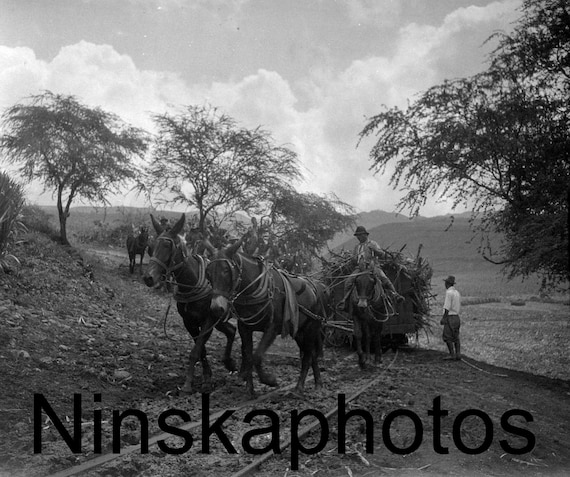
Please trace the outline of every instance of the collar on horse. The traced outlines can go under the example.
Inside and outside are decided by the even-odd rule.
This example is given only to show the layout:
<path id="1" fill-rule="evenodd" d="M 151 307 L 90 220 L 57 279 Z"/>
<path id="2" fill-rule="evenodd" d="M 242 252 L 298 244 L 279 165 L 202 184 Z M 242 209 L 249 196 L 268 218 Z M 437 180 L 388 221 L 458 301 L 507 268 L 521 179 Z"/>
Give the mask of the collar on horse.
<path id="1" fill-rule="evenodd" d="M 212 289 L 208 281 L 207 281 L 205 272 L 207 263 L 207 259 L 199 255 L 192 255 L 198 261 L 198 275 L 197 282 L 193 285 L 181 283 L 177 281 L 176 285 L 177 285 L 174 296 L 175 301 L 183 303 L 189 303 L 198 301 L 205 298 L 211 294 Z M 187 263 L 186 259 L 184 263 Z"/>
<path id="2" fill-rule="evenodd" d="M 232 286 L 229 293 L 216 289 L 213 290 L 213 294 L 223 296 L 229 300 L 232 304 L 235 303 L 242 305 L 248 304 L 258 304 L 271 299 L 273 291 L 273 282 L 269 271 L 269 267 L 261 260 L 257 261 L 261 264 L 262 269 L 261 273 L 250 283 L 240 290 L 243 279 L 243 264 L 240 256 L 236 254 L 236 259 L 222 258 L 217 258 L 211 261 L 219 261 L 227 264 L 231 270 L 232 282 Z"/>
<path id="3" fill-rule="evenodd" d="M 177 288 L 174 293 L 174 298 L 177 302 L 186 303 L 195 302 L 207 297 L 211 292 L 211 288 L 205 276 L 206 262 L 202 256 L 194 255 L 199 264 L 198 269 L 198 279 L 196 283 L 192 285 L 176 282 Z M 162 237 L 158 236 L 157 241 L 163 240 L 171 243 L 173 251 L 167 263 L 165 263 L 154 256 L 149 259 L 158 264 L 164 271 L 167 276 L 179 270 L 187 264 L 187 259 L 186 254 L 180 243 L 177 244 L 173 238 L 169 237 Z M 180 261 L 175 261 L 175 252 L 180 251 Z M 182 288 L 187 291 L 181 291 Z"/>

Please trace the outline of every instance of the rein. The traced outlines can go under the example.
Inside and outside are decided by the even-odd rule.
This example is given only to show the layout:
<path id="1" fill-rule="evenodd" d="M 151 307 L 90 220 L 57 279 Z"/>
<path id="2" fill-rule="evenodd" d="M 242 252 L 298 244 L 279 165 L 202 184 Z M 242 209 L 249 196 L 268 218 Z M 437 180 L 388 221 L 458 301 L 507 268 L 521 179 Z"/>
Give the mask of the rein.
<path id="1" fill-rule="evenodd" d="M 232 285 L 229 293 L 216 289 L 212 290 L 214 295 L 224 296 L 228 301 L 236 318 L 240 320 L 248 326 L 255 326 L 261 322 L 264 318 L 263 314 L 269 308 L 273 308 L 273 301 L 272 301 L 274 289 L 272 277 L 269 273 L 269 268 L 263 264 L 262 272 L 246 286 L 240 290 L 240 286 L 243 280 L 243 266 L 235 260 L 224 258 L 218 258 L 212 260 L 211 264 L 217 261 L 225 263 L 229 266 L 232 273 Z M 251 305 L 258 305 L 263 303 L 263 306 L 252 315 L 247 317 L 240 316 L 236 309 L 235 304 L 244 306 Z M 246 292 L 255 286 L 258 286 L 247 294 Z M 253 322 L 256 317 L 260 317 L 257 321 Z"/>
<path id="2" fill-rule="evenodd" d="M 176 276 L 175 271 L 180 271 L 185 266 L 189 267 L 188 261 L 182 248 L 170 237 L 158 237 L 157 241 L 163 240 L 171 243 L 173 252 L 171 254 L 167 263 L 163 262 L 154 256 L 150 258 L 150 262 L 154 262 L 164 270 L 165 275 L 173 275 L 175 284 L 178 288 L 174 294 L 175 301 L 183 303 L 188 303 L 198 301 L 205 298 L 211 294 L 211 288 L 206 279 L 205 274 L 206 262 L 204 258 L 198 255 L 194 256 L 198 262 L 198 276 L 197 283 L 193 285 L 191 284 L 180 283 Z M 180 251 L 181 260 L 175 263 L 175 252 Z M 184 289 L 187 291 L 180 291 Z"/>
<path id="3" fill-rule="evenodd" d="M 392 302 L 388 297 L 381 284 L 378 283 L 376 277 L 374 277 L 375 283 L 373 292 L 370 298 L 367 297 L 369 304 L 366 309 L 370 318 L 377 323 L 383 323 L 396 314 L 394 306 Z M 362 271 L 357 274 L 357 277 L 372 272 L 368 271 Z M 378 304 L 380 302 L 382 303 L 382 307 L 375 307 L 374 304 Z M 383 315 L 383 318 L 378 317 Z"/>

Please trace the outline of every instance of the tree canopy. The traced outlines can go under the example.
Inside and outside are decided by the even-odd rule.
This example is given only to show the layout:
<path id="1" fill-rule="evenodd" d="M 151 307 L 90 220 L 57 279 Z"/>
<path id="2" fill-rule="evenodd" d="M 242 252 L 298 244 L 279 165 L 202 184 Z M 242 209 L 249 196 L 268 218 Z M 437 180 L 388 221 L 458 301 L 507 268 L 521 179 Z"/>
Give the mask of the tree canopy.
<path id="1" fill-rule="evenodd" d="M 229 216 L 238 211 L 253 213 L 260 212 L 275 189 L 281 187 L 299 177 L 296 153 L 284 146 L 277 146 L 269 133 L 260 128 L 250 129 L 239 126 L 234 119 L 210 106 L 188 106 L 181 111 L 173 114 L 167 113 L 153 116 L 158 129 L 150 163 L 146 171 L 146 180 L 142 186 L 152 198 L 158 192 L 168 192 L 165 201 L 184 204 L 197 208 L 199 215 L 199 228 L 204 231 L 206 217 L 219 213 Z"/>
<path id="2" fill-rule="evenodd" d="M 81 197 L 89 201 L 107 203 L 107 195 L 136 177 L 138 168 L 131 162 L 134 157 L 142 157 L 147 147 L 147 134 L 142 130 L 129 126 L 116 116 L 97 108 L 91 108 L 81 104 L 74 96 L 60 95 L 47 91 L 42 94 L 32 96 L 23 103 L 7 108 L 2 117 L 4 133 L 0 141 L 7 162 L 19 165 L 19 172 L 25 179 L 43 181 L 45 191 L 51 189 L 56 194 L 60 225 L 60 236 L 63 243 L 68 243 L 66 225 L 70 207 L 74 199 Z"/>
<path id="3" fill-rule="evenodd" d="M 431 196 L 452 199 L 454 207 L 463 204 L 473 206 L 477 231 L 486 234 L 492 231 L 500 232 L 505 239 L 499 249 L 483 249 L 485 258 L 504 265 L 509 277 L 539 273 L 546 288 L 569 280 L 568 257 L 568 207 L 570 176 L 570 20 L 568 3 L 562 0 L 527 1 L 523 5 L 523 14 L 512 35 L 498 34 L 499 44 L 491 56 L 488 69 L 471 77 L 447 81 L 424 92 L 404 110 L 394 107 L 370 118 L 360 134 L 361 138 L 374 134 L 379 138 L 370 153 L 375 173 L 386 171 L 388 164 L 396 163 L 390 182 L 395 187 L 401 186 L 406 192 L 400 203 L 400 209 L 408 208 L 415 215 Z"/>
<path id="4" fill-rule="evenodd" d="M 329 240 L 333 239 L 335 234 L 354 225 L 355 217 L 353 208 L 340 200 L 336 196 L 324 197 L 311 193 L 300 193 L 289 187 L 275 192 L 270 211 L 268 215 L 273 233 L 285 247 L 281 260 L 284 268 L 294 273 L 307 273 L 311 268 L 311 259 L 319 255 Z"/>

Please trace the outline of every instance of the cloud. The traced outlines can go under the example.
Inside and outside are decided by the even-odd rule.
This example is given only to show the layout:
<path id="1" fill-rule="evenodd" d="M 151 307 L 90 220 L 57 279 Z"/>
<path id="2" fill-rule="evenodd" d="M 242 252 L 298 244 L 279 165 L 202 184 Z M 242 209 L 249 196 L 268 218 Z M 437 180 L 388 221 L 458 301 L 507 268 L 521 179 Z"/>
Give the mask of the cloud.
<path id="1" fill-rule="evenodd" d="M 372 25 L 377 26 L 388 25 L 394 23 L 401 13 L 402 9 L 402 2 L 398 0 L 341 0 L 341 2 L 347 10 L 348 16 L 352 24 L 357 25 Z"/>
<path id="2" fill-rule="evenodd" d="M 4 108 L 22 101 L 25 97 L 49 90 L 55 93 L 76 95 L 83 103 L 113 112 L 134 125 L 145 128 L 152 127 L 148 112 L 161 112 L 167 108 L 168 103 L 176 103 L 181 99 L 188 99 L 192 92 L 176 73 L 139 70 L 129 56 L 120 54 L 108 45 L 97 45 L 83 41 L 76 44 L 64 47 L 50 63 L 38 60 L 31 49 L 0 47 L 0 107 Z"/>
<path id="3" fill-rule="evenodd" d="M 211 83 L 189 84 L 176 72 L 141 70 L 130 56 L 118 52 L 113 46 L 82 41 L 65 47 L 50 61 L 39 60 L 31 49 L 0 47 L 0 107 L 4 108 L 22 100 L 26 96 L 48 89 L 56 93 L 77 95 L 84 102 L 113 112 L 132 124 L 150 130 L 153 126 L 149 114 L 163 112 L 174 106 L 209 103 L 218 107 L 246 127 L 262 127 L 270 131 L 277 143 L 289 145 L 298 153 L 306 180 L 297 188 L 321 194 L 333 193 L 360 210 L 382 209 L 392 211 L 401 195 L 389 185 L 390 170 L 383 176 L 371 174 L 368 154 L 374 142 L 369 138 L 357 148 L 358 134 L 365 127 L 366 119 L 382 110 L 382 105 L 404 107 L 415 94 L 465 70 L 467 66 L 479 72 L 483 67 L 472 58 L 481 58 L 481 32 L 509 24 L 519 1 L 510 0 L 481 7 L 470 7 L 453 11 L 437 26 L 412 23 L 397 31 L 396 45 L 390 54 L 355 59 L 341 71 L 318 66 L 294 83 L 284 78 L 279 72 L 262 69 L 238 79 Z M 379 5 L 395 9 L 398 2 L 364 2 L 350 2 L 355 19 L 372 11 L 383 12 Z M 434 199 L 422 212 L 428 215 L 447 212 L 448 208 Z M 126 200 L 137 205 L 136 198 Z M 464 65 L 469 60 L 475 65 Z"/>

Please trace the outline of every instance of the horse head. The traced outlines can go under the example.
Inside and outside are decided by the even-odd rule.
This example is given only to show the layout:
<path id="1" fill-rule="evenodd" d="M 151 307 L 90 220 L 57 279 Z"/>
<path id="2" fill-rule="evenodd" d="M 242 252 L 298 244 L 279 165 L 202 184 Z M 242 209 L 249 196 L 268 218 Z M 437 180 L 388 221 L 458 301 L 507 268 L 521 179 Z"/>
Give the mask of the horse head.
<path id="1" fill-rule="evenodd" d="M 368 307 L 373 299 L 376 286 L 377 280 L 373 273 L 369 271 L 363 271 L 358 274 L 355 280 L 355 287 L 356 295 L 358 300 L 357 305 L 358 308 L 368 308 Z"/>
<path id="2" fill-rule="evenodd" d="M 238 250 L 248 236 L 247 233 L 236 242 L 216 251 L 211 261 L 206 268 L 206 275 L 213 289 L 213 293 L 211 303 L 211 309 L 214 314 L 221 317 L 227 312 L 240 284 L 241 278 L 241 257 L 238 253 Z"/>
<path id="3" fill-rule="evenodd" d="M 155 242 L 154 240 L 152 255 L 144 277 L 145 284 L 150 287 L 155 287 L 159 286 L 166 276 L 184 265 L 186 254 L 186 248 L 185 241 L 181 238 L 180 234 L 184 226 L 185 218 L 185 213 L 170 230 L 165 230 L 151 213 L 151 220 L 157 235 Z"/>

